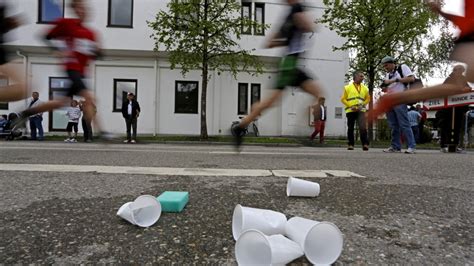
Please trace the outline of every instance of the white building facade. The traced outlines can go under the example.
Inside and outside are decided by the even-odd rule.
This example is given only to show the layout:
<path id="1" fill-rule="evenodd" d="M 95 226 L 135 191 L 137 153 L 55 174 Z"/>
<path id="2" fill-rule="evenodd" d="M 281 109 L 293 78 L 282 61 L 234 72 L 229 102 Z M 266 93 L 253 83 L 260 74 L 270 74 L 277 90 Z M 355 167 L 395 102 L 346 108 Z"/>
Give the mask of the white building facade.
<path id="1" fill-rule="evenodd" d="M 154 43 L 150 36 L 153 32 L 147 25 L 159 10 L 166 9 L 167 0 L 90 0 L 89 4 L 92 14 L 88 25 L 98 33 L 105 56 L 89 65 L 87 83 L 96 96 L 98 103 L 97 109 L 106 130 L 117 133 L 125 133 L 125 124 L 120 110 L 124 92 L 135 91 L 142 110 L 138 123 L 138 134 L 148 134 L 198 135 L 200 131 L 201 71 L 195 70 L 182 77 L 180 69 L 171 69 L 165 52 L 153 52 Z M 30 91 L 38 91 L 42 101 L 54 98 L 68 84 L 58 59 L 53 57 L 39 37 L 51 27 L 47 22 L 59 16 L 71 17 L 71 11 L 67 7 L 70 0 L 16 0 L 13 12 L 21 11 L 29 23 L 11 33 L 13 41 L 7 44 L 11 51 L 19 71 L 24 71 Z M 242 72 L 235 78 L 229 73 L 211 72 L 207 95 L 207 122 L 209 135 L 230 135 L 230 124 L 250 110 L 251 103 L 270 94 L 277 77 L 277 64 L 268 64 L 262 75 L 255 76 Z M 335 33 L 321 26 L 302 62 L 302 67 L 319 79 L 325 90 L 327 110 L 326 136 L 343 136 L 346 132 L 344 108 L 339 99 L 344 85 L 344 76 L 349 67 L 348 53 L 332 50 L 333 46 L 341 45 L 344 40 Z M 261 136 L 303 136 L 311 134 L 309 107 L 313 102 L 312 97 L 297 88 L 287 88 L 281 101 L 263 115 L 257 122 Z M 249 0 L 242 3 L 245 12 L 272 26 L 278 23 L 287 7 L 282 0 Z M 245 49 L 257 48 L 254 54 L 266 62 L 277 62 L 282 51 L 278 49 L 261 49 L 265 36 L 251 33 L 242 37 L 241 46 Z M 46 132 L 63 131 L 67 121 L 62 110 L 44 114 L 43 126 Z M 321 17 L 324 11 L 322 0 L 302 1 L 314 19 Z M 23 110 L 26 106 L 27 100 L 0 104 L 0 114 Z"/>

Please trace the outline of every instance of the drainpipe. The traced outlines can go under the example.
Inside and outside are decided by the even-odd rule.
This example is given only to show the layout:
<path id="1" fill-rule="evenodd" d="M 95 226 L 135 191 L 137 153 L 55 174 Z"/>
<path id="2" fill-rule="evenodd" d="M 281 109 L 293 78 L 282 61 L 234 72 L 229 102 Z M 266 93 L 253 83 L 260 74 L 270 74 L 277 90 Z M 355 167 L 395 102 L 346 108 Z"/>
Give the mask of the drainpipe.
<path id="1" fill-rule="evenodd" d="M 158 122 L 159 116 L 158 112 L 159 92 L 160 87 L 159 84 L 159 75 L 158 60 L 159 59 L 155 58 L 154 63 L 155 80 L 154 97 L 154 123 L 155 127 L 154 129 L 153 136 L 156 136 L 158 132 L 158 128 L 159 120 Z"/>
<path id="2" fill-rule="evenodd" d="M 23 58 L 24 74 L 25 75 L 24 78 L 25 85 L 28 89 L 28 83 L 29 85 L 28 78 L 28 57 L 26 55 L 22 54 L 20 50 L 17 50 L 16 53 L 19 56 Z M 26 100 L 25 101 L 26 103 Z"/>
<path id="3" fill-rule="evenodd" d="M 17 50 L 16 53 L 19 56 L 23 58 L 24 74 L 24 83 L 28 91 L 29 91 L 28 88 L 29 81 L 28 80 L 28 58 L 26 55 L 22 54 L 20 50 Z M 28 98 L 25 98 L 24 102 L 25 106 L 25 108 L 28 104 Z M 24 130 L 24 135 L 26 135 L 28 134 L 28 130 L 26 126 Z"/>

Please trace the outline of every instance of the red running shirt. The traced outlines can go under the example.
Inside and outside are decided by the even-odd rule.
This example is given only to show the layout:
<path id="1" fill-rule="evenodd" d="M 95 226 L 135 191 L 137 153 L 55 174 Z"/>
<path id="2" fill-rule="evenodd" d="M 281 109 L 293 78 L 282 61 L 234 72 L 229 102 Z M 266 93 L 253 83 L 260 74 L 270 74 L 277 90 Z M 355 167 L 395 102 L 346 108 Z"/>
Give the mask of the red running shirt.
<path id="1" fill-rule="evenodd" d="M 47 34 L 45 38 L 55 40 L 55 46 L 68 55 L 63 58 L 66 70 L 72 70 L 77 71 L 83 75 L 86 66 L 89 60 L 95 56 L 98 50 L 96 39 L 94 32 L 84 26 L 79 19 L 63 18 L 56 21 L 55 25 Z"/>

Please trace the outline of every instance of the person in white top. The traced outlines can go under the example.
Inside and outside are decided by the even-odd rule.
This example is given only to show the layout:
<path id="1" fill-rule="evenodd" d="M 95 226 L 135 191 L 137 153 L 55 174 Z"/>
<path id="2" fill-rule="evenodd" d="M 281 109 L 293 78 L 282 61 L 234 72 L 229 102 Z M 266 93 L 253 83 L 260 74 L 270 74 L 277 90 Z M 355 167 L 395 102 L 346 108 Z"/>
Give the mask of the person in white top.
<path id="1" fill-rule="evenodd" d="M 77 101 L 76 100 L 72 100 L 71 102 L 71 106 L 67 109 L 66 115 L 69 119 L 66 130 L 67 130 L 68 135 L 68 139 L 65 140 L 65 142 L 77 142 L 78 124 L 82 113 Z M 72 137 L 72 131 L 74 128 L 74 137 Z"/>
<path id="2" fill-rule="evenodd" d="M 416 144 L 415 139 L 409 122 L 407 104 L 400 104 L 392 107 L 386 114 L 388 123 L 391 130 L 391 146 L 383 152 L 401 152 L 401 134 L 402 132 L 407 141 L 408 150 L 404 153 L 415 154 Z M 408 66 L 404 64 L 398 65 L 397 66 L 396 61 L 393 57 L 387 56 L 382 59 L 381 63 L 387 73 L 383 84 L 382 91 L 390 95 L 390 94 L 402 92 L 405 90 L 405 83 L 416 81 L 414 75 Z"/>

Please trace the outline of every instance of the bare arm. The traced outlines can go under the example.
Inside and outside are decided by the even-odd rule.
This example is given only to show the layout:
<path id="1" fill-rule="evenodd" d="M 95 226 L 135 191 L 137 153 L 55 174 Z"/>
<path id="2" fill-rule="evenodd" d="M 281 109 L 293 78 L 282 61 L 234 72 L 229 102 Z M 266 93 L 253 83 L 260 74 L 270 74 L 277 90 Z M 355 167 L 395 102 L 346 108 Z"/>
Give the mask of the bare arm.
<path id="1" fill-rule="evenodd" d="M 272 48 L 276 47 L 283 46 L 286 44 L 280 39 L 279 38 L 278 32 L 272 32 L 268 37 L 265 42 L 264 47 L 265 48 Z"/>
<path id="2" fill-rule="evenodd" d="M 294 20 L 296 24 L 299 29 L 303 30 L 303 32 L 313 32 L 314 30 L 315 23 L 312 22 L 310 18 L 306 12 L 299 12 L 294 15 Z"/>

